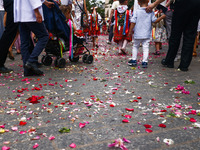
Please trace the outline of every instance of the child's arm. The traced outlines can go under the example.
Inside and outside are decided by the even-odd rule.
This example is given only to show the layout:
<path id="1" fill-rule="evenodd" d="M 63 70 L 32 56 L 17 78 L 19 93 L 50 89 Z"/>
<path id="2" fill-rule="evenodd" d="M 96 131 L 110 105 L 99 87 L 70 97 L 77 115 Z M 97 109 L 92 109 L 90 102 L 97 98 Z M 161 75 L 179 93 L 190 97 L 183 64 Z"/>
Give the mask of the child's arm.
<path id="1" fill-rule="evenodd" d="M 161 16 L 153 23 L 158 23 L 159 22 L 167 16 L 165 14 Z"/>
<path id="2" fill-rule="evenodd" d="M 135 26 L 136 23 L 131 23 L 129 30 L 128 36 L 132 36 L 133 32 L 133 30 Z"/>

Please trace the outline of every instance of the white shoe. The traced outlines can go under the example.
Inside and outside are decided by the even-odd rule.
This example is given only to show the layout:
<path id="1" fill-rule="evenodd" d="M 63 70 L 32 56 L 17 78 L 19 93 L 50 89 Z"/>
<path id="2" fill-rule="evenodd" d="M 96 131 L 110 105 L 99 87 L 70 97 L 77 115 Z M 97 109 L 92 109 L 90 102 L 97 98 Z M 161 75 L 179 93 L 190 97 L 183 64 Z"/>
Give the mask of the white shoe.
<path id="1" fill-rule="evenodd" d="M 107 41 L 107 44 L 111 44 L 111 42 L 109 41 Z"/>
<path id="2" fill-rule="evenodd" d="M 181 56 L 179 55 L 178 54 L 174 60 L 176 62 L 180 60 Z"/>

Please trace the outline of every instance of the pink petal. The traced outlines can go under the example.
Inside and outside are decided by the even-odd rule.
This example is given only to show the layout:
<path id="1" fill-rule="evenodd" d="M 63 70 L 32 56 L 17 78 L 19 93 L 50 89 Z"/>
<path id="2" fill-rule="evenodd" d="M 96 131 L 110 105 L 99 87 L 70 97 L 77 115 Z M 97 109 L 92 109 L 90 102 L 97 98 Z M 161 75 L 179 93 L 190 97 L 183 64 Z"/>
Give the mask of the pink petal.
<path id="1" fill-rule="evenodd" d="M 127 118 L 132 118 L 132 116 L 128 115 L 123 116 Z"/>
<path id="2" fill-rule="evenodd" d="M 197 121 L 193 118 L 190 118 L 190 122 L 195 122 Z"/>
<path id="3" fill-rule="evenodd" d="M 132 143 L 130 141 L 125 138 L 123 138 L 123 141 L 127 143 Z"/>
<path id="4" fill-rule="evenodd" d="M 79 127 L 81 128 L 85 127 L 86 123 L 79 123 Z"/>
<path id="5" fill-rule="evenodd" d="M 113 144 L 109 144 L 108 147 L 115 147 L 116 143 L 111 143 Z"/>
<path id="6" fill-rule="evenodd" d="M 76 148 L 76 144 L 74 143 L 73 143 L 69 145 L 69 147 L 74 148 Z"/>
<path id="7" fill-rule="evenodd" d="M 21 131 L 18 133 L 23 134 L 27 133 L 25 132 L 27 131 Z"/>
<path id="8" fill-rule="evenodd" d="M 40 145 L 38 143 L 34 143 L 36 144 L 32 147 L 35 149 Z"/>
<path id="9" fill-rule="evenodd" d="M 4 146 L 3 145 L 2 150 L 10 150 L 10 147 Z"/>
<path id="10" fill-rule="evenodd" d="M 50 136 L 49 139 L 50 140 L 54 140 L 56 138 L 54 136 Z"/>

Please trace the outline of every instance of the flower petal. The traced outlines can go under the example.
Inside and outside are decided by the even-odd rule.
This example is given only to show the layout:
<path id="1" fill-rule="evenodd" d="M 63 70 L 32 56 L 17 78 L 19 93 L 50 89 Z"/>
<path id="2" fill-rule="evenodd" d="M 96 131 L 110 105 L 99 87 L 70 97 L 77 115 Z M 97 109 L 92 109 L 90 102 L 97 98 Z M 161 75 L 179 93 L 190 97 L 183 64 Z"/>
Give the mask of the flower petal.
<path id="1" fill-rule="evenodd" d="M 123 141 L 127 143 L 132 143 L 130 141 L 125 138 L 123 138 Z"/>
<path id="2" fill-rule="evenodd" d="M 148 124 L 145 124 L 144 127 L 147 128 L 152 128 L 152 126 Z"/>
<path id="3" fill-rule="evenodd" d="M 157 126 L 164 128 L 166 128 L 166 125 L 164 124 L 160 124 Z"/>
<path id="4" fill-rule="evenodd" d="M 190 122 L 197 122 L 194 118 L 190 118 Z"/>
<path id="5" fill-rule="evenodd" d="M 154 132 L 150 129 L 146 129 L 146 132 L 149 133 Z"/>
<path id="6" fill-rule="evenodd" d="M 128 115 L 123 116 L 127 118 L 132 118 L 132 116 Z"/>
<path id="7" fill-rule="evenodd" d="M 122 120 L 123 123 L 129 123 L 130 121 L 126 119 Z"/>
<path id="8" fill-rule="evenodd" d="M 73 143 L 69 145 L 69 147 L 74 148 L 76 148 L 76 144 L 74 143 Z"/>
<path id="9" fill-rule="evenodd" d="M 79 123 L 79 127 L 81 128 L 85 127 L 86 123 Z"/>
<path id="10" fill-rule="evenodd" d="M 124 108 L 128 111 L 134 111 L 134 109 L 132 108 Z"/>

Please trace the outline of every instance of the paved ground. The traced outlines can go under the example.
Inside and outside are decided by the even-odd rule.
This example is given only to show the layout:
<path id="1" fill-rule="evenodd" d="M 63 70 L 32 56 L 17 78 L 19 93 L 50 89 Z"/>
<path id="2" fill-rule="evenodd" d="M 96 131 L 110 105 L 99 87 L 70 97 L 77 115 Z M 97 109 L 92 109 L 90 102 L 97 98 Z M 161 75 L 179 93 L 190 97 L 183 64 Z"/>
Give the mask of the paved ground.
<path id="1" fill-rule="evenodd" d="M 121 148 L 110 148 L 107 146 L 119 138 L 126 138 L 131 143 L 121 142 L 130 150 L 158 150 L 162 149 L 171 150 L 196 150 L 200 149 L 200 129 L 197 128 L 200 122 L 200 93 L 200 71 L 199 66 L 200 60 L 198 48 L 198 57 L 194 58 L 188 72 L 180 72 L 176 68 L 172 69 L 162 67 L 160 61 L 165 55 L 167 49 L 167 45 L 163 46 L 162 55 L 158 57 L 152 55 L 154 48 L 153 44 L 151 47 L 150 59 L 148 69 L 142 69 L 140 62 L 137 68 L 127 66 L 127 62 L 131 55 L 131 46 L 128 44 L 129 55 L 125 56 L 118 56 L 116 50 L 116 45 L 106 45 L 106 36 L 100 36 L 100 46 L 98 50 L 91 50 L 95 57 L 94 63 L 89 65 L 85 64 L 81 61 L 77 63 L 71 63 L 67 59 L 67 66 L 63 69 L 58 69 L 53 66 L 49 67 L 45 66 L 41 69 L 45 72 L 45 76 L 24 78 L 22 75 L 22 62 L 19 55 L 15 56 L 15 61 L 8 60 L 6 65 L 14 69 L 14 73 L 1 75 L 0 80 L 0 89 L 1 94 L 0 101 L 0 146 L 5 148 L 9 146 L 11 150 L 30 150 L 34 148 L 42 150 L 51 150 L 74 149 L 69 147 L 73 142 L 78 150 L 112 150 Z M 164 139 L 168 139 L 173 140 L 172 144 L 163 142 Z M 141 52 L 137 57 L 141 61 Z M 178 62 L 174 65 L 178 68 Z M 41 102 L 35 104 L 29 102 Z M 28 98 L 33 101 L 25 100 Z"/>

